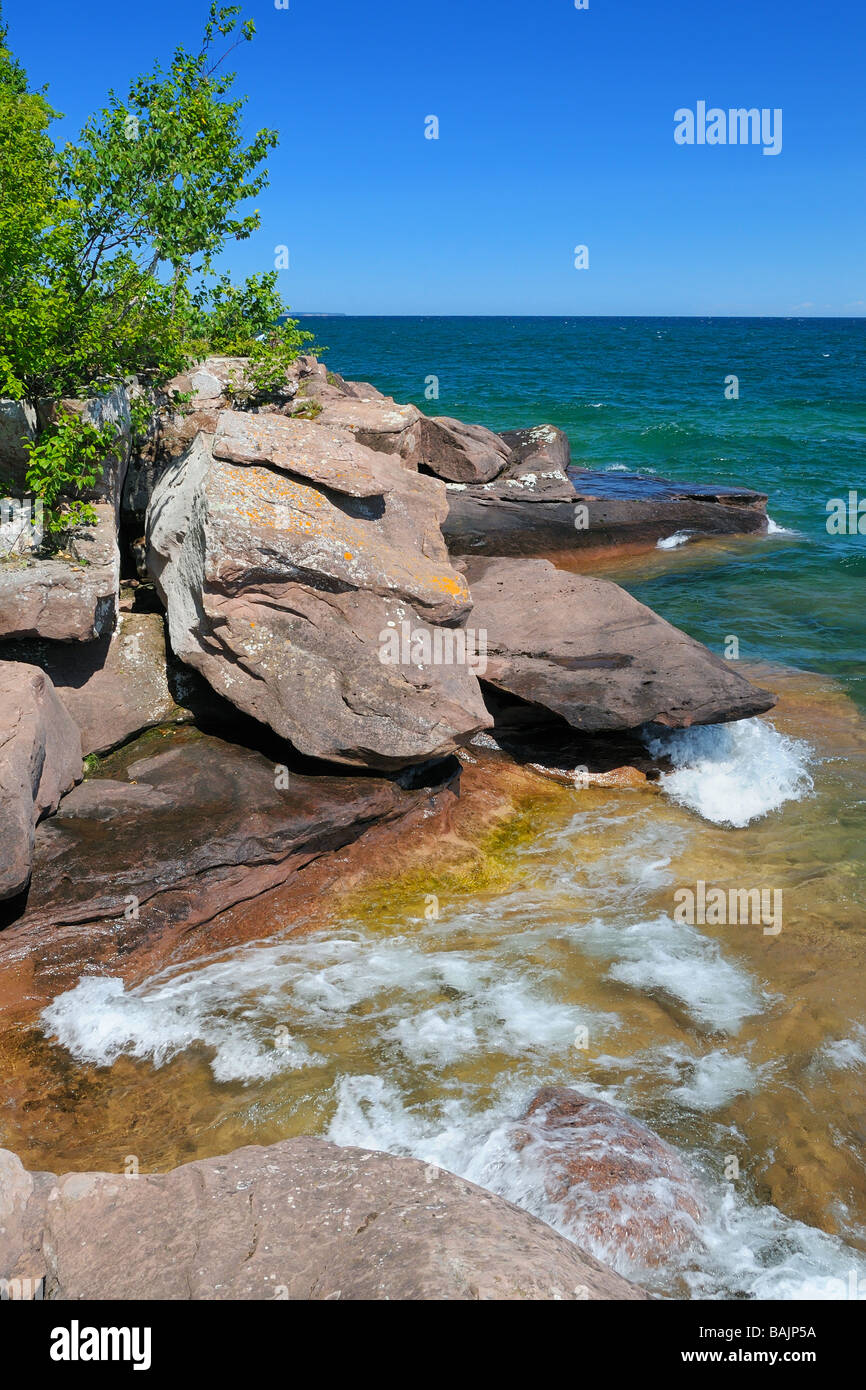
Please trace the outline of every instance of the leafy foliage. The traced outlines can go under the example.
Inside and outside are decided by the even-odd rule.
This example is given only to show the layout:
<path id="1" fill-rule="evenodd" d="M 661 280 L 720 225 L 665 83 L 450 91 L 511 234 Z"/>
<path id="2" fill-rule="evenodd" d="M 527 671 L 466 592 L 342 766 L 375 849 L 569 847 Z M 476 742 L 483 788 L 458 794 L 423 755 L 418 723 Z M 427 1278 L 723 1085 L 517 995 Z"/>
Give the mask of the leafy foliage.
<path id="1" fill-rule="evenodd" d="M 56 540 L 77 526 L 97 523 L 96 511 L 90 503 L 82 500 L 80 495 L 94 487 L 102 474 L 105 460 L 117 442 L 117 431 L 111 424 L 99 428 L 76 412 L 65 411 L 58 420 L 41 433 L 38 441 L 24 440 L 29 456 L 26 480 L 27 490 L 43 503 L 45 529 L 50 539 Z"/>
<path id="2" fill-rule="evenodd" d="M 290 361 L 307 337 L 290 322 L 275 333 L 274 324 L 287 311 L 276 289 L 276 272 L 252 277 L 238 288 L 223 274 L 212 287 L 214 257 L 232 240 L 244 240 L 260 227 L 259 210 L 247 206 L 267 184 L 266 155 L 277 143 L 277 132 L 263 128 L 247 143 L 242 126 L 245 99 L 232 95 L 235 75 L 222 69 L 227 55 L 255 35 L 253 21 L 240 22 L 240 8 L 213 2 L 198 52 L 178 46 L 169 64 L 135 80 L 123 99 L 111 90 L 107 105 L 87 122 L 77 142 L 56 151 L 49 132 L 55 114 L 42 93 L 30 92 L 25 74 L 8 50 L 5 31 L 0 24 L 0 394 L 30 398 L 80 395 L 97 382 L 147 370 L 166 378 L 209 350 L 246 353 L 261 334 L 271 335 L 280 361 Z"/>
<path id="3" fill-rule="evenodd" d="M 239 404 L 279 395 L 289 366 L 313 338 L 290 319 L 277 288 L 277 271 L 252 276 L 239 286 L 214 270 L 213 260 L 231 240 L 245 240 L 261 226 L 259 210 L 248 206 L 267 184 L 266 155 L 277 144 L 277 132 L 263 128 L 247 143 L 242 126 L 245 99 L 233 95 L 235 74 L 223 68 L 228 54 L 254 37 L 254 23 L 240 20 L 240 7 L 212 2 L 198 52 L 176 47 L 170 63 L 134 80 L 124 98 L 111 90 L 106 106 L 87 122 L 77 142 L 56 149 L 49 130 L 57 115 L 42 92 L 31 91 L 25 73 L 10 52 L 0 17 L 0 395 L 32 400 L 81 396 L 107 381 L 147 372 L 154 386 L 210 352 L 247 357 L 248 363 L 235 387 Z M 56 539 L 73 527 L 96 520 L 94 510 L 81 496 L 94 486 L 117 439 L 111 426 L 102 430 L 68 410 L 28 448 L 27 487 L 43 502 L 47 532 Z M 133 404 L 133 432 L 140 438 L 147 433 L 148 396 Z"/>

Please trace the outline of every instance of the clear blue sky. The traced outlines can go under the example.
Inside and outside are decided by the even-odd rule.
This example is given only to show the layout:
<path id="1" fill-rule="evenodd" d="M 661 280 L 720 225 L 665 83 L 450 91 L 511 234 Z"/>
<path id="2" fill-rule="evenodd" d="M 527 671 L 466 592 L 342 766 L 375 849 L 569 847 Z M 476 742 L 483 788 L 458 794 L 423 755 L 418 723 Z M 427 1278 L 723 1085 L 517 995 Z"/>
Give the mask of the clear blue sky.
<path id="1" fill-rule="evenodd" d="M 281 129 L 281 146 L 270 158 L 271 188 L 259 199 L 264 225 L 254 239 L 235 245 L 225 263 L 238 275 L 273 267 L 275 245 L 289 246 L 292 266 L 281 277 L 284 296 L 297 309 L 364 313 L 665 314 L 863 314 L 866 310 L 866 19 L 862 0 L 589 0 L 589 10 L 577 11 L 572 0 L 290 0 L 289 10 L 257 0 L 243 8 L 257 22 L 257 40 L 238 52 L 239 85 L 251 93 L 247 122 Z M 130 77 L 199 35 L 207 7 L 203 0 L 3 0 L 12 48 L 66 116 L 59 133 L 71 134 L 113 85 L 123 93 Z M 757 147 L 679 147 L 673 142 L 674 110 L 701 101 L 721 107 L 783 108 L 783 152 L 770 158 Z M 573 247 L 589 246 L 589 270 L 573 269 Z M 425 116 L 440 118 L 440 140 L 424 139 Z"/>

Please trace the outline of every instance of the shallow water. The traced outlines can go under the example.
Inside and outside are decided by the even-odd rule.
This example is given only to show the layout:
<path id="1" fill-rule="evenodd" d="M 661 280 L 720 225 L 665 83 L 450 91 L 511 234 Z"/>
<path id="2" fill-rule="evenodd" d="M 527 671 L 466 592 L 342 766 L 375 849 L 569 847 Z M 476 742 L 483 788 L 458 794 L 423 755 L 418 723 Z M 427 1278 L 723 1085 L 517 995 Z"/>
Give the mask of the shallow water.
<path id="1" fill-rule="evenodd" d="M 611 577 L 718 653 L 736 635 L 743 663 L 766 660 L 823 674 L 806 676 L 774 665 L 748 671 L 784 698 L 771 720 L 671 735 L 652 729 L 676 764 L 661 788 L 549 789 L 517 824 L 505 859 L 481 886 L 442 888 L 439 880 L 384 883 L 322 905 L 320 933 L 268 939 L 125 988 L 120 981 L 95 976 L 55 1000 L 39 1026 L 20 1024 L 0 1036 L 7 1100 L 0 1110 L 0 1139 L 33 1167 L 122 1169 L 133 1156 L 146 1171 L 304 1132 L 420 1156 L 501 1192 L 565 1230 L 565 1213 L 550 1203 L 531 1147 L 515 1149 L 513 1125 L 538 1085 L 562 1082 L 617 1102 L 679 1148 L 705 1189 L 708 1211 L 694 1248 L 657 1266 L 634 1265 L 593 1235 L 591 1200 L 570 1235 L 666 1296 L 866 1297 L 866 771 L 862 535 L 829 536 L 825 502 L 863 484 L 865 321 L 452 319 L 334 319 L 317 326 L 332 348 L 328 365 L 427 409 L 503 429 L 549 421 L 567 430 L 577 467 L 751 487 L 769 493 L 770 535 L 699 542 L 675 533 L 646 555 L 558 554 L 557 563 Z M 699 885 L 782 893 L 782 927 L 675 922 L 676 892 Z M 741 399 L 724 400 L 727 373 L 739 374 Z M 438 402 L 423 396 L 430 372 L 440 379 Z"/>
<path id="2" fill-rule="evenodd" d="M 420 1157 L 510 1196 L 658 1292 L 674 1296 L 832 1297 L 866 1279 L 866 1028 L 866 938 L 862 895 L 864 846 L 855 829 L 866 793 L 866 727 L 854 706 L 829 682 L 766 670 L 759 675 L 785 692 L 776 730 L 767 722 L 673 735 L 675 767 L 661 791 L 588 788 L 545 800 L 531 831 L 512 847 L 505 890 L 439 897 L 437 918 L 425 893 L 373 892 L 355 898 L 322 933 L 259 942 L 125 989 L 119 980 L 92 976 L 53 1002 L 38 1029 L 19 1029 L 8 1054 L 21 1109 L 0 1112 L 0 1137 L 32 1167 L 121 1169 L 132 1154 L 146 1170 L 304 1132 Z M 656 1268 L 629 1261 L 609 1242 L 590 1236 L 591 1204 L 575 1228 L 549 1200 L 531 1150 L 515 1150 L 512 1125 L 539 1084 L 563 1083 L 619 1103 L 680 1149 L 707 1193 L 708 1212 L 695 1246 Z M 766 935 L 761 923 L 712 927 L 674 921 L 674 891 L 697 883 L 783 891 L 782 931 Z"/>

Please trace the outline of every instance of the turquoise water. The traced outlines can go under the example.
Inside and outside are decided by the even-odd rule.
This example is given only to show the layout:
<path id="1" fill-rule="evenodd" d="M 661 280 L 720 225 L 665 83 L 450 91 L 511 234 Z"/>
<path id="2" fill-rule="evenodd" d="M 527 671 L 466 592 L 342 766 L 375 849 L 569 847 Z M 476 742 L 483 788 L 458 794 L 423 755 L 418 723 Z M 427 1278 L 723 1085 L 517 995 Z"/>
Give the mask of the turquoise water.
<path id="1" fill-rule="evenodd" d="M 706 551 L 699 546 L 671 552 L 662 572 L 622 580 L 638 597 L 718 651 L 731 633 L 739 637 L 741 658 L 774 660 L 839 677 L 864 709 L 866 705 L 863 658 L 866 535 L 828 535 L 826 502 L 856 489 L 866 499 L 866 319 L 490 318 L 339 318 L 306 322 L 329 347 L 328 366 L 350 378 L 368 380 L 400 401 L 412 401 L 428 413 L 450 415 L 500 430 L 550 421 L 569 433 L 574 463 L 591 469 L 625 468 L 681 480 L 746 485 L 769 494 L 768 512 L 777 525 L 792 533 Z M 425 400 L 425 383 L 432 374 L 439 378 L 439 400 Z M 739 400 L 725 399 L 725 377 L 739 378 Z"/>

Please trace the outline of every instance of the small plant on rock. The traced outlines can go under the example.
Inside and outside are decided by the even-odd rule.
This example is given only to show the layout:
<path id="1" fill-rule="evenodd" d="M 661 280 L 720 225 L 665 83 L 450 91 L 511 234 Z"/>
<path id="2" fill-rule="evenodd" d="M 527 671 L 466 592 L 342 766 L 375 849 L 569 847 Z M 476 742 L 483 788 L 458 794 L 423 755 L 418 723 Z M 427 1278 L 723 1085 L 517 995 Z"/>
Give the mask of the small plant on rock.
<path id="1" fill-rule="evenodd" d="M 117 434 L 113 425 L 98 427 L 77 413 L 69 411 L 41 432 L 37 440 L 23 441 L 30 457 L 25 479 L 27 491 L 43 504 L 46 539 L 56 547 L 67 533 L 79 526 L 96 524 L 97 516 L 93 505 L 80 496 L 94 487 L 102 475 L 106 458 L 116 446 Z"/>

